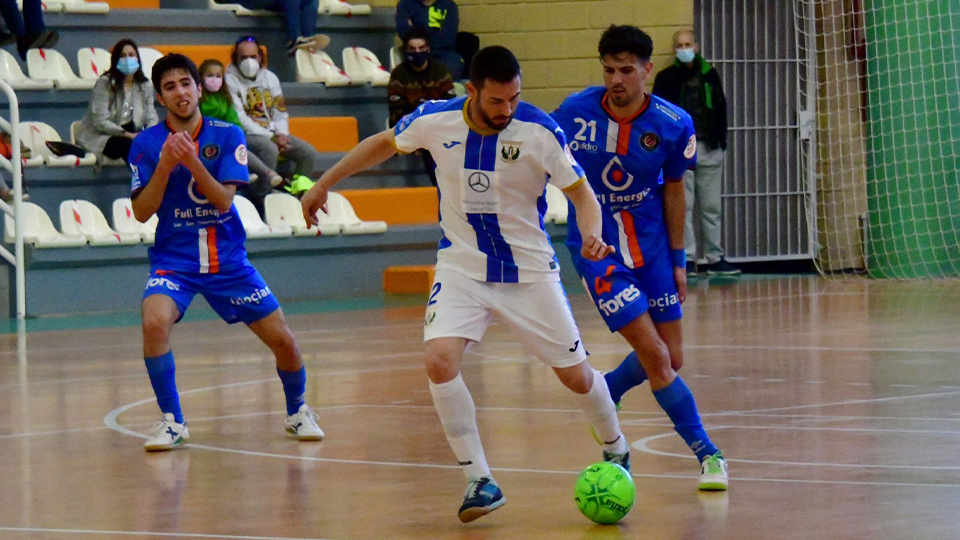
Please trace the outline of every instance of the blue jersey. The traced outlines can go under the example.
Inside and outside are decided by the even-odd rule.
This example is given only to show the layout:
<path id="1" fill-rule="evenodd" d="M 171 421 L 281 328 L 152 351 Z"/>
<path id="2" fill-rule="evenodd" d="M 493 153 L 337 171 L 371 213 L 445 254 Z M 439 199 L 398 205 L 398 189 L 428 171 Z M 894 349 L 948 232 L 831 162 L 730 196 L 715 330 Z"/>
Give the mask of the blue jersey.
<path id="1" fill-rule="evenodd" d="M 649 96 L 645 106 L 631 119 L 617 119 L 606 105 L 606 88 L 591 87 L 566 99 L 552 115 L 567 134 L 570 148 L 576 160 L 582 167 L 603 209 L 603 240 L 618 250 L 613 256 L 631 269 L 643 266 L 645 257 L 653 258 L 669 249 L 663 207 L 663 181 L 680 181 L 687 169 L 696 167 L 696 137 L 692 119 L 685 111 L 656 96 Z M 579 252 L 581 241 L 578 227 L 570 226 L 567 243 L 572 252 Z M 575 212 L 571 205 L 569 218 L 572 225 L 575 221 Z"/>
<path id="2" fill-rule="evenodd" d="M 151 266 L 158 269 L 209 274 L 240 268 L 246 263 L 245 232 L 235 207 L 222 214 L 196 189 L 196 182 L 187 168 L 178 164 L 170 173 L 167 187 L 157 213 L 159 221 L 156 233 L 155 245 L 148 250 Z M 234 125 L 204 117 L 193 136 L 200 159 L 214 179 L 222 183 L 243 186 L 249 182 L 244 132 Z M 130 153 L 130 163 L 132 171 L 132 199 L 150 182 L 158 163 L 162 147 L 171 131 L 165 121 L 143 131 L 134 139 Z"/>

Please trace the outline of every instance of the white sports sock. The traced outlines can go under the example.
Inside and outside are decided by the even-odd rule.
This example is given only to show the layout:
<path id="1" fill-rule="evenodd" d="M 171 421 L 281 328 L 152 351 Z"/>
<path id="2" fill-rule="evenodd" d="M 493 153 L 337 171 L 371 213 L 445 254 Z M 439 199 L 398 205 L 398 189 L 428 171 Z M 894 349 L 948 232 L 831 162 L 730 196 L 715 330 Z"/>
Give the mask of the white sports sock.
<path id="1" fill-rule="evenodd" d="M 593 370 L 593 384 L 589 392 L 585 394 L 577 394 L 577 398 L 589 422 L 593 425 L 605 451 L 620 453 L 626 452 L 628 448 L 626 441 L 621 432 L 615 406 L 610 397 L 608 387 L 604 378 L 600 372 Z"/>
<path id="2" fill-rule="evenodd" d="M 445 383 L 437 384 L 430 382 L 429 386 L 437 413 L 440 418 L 446 437 L 460 464 L 467 479 L 472 481 L 484 476 L 491 476 L 479 436 L 474 403 L 471 395 L 459 372 L 457 377 Z"/>

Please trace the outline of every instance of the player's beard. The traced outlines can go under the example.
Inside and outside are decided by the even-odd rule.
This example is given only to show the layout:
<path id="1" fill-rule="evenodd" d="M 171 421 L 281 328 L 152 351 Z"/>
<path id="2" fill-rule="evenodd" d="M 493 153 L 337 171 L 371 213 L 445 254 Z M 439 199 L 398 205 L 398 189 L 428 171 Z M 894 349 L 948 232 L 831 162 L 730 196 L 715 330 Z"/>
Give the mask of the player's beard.
<path id="1" fill-rule="evenodd" d="M 609 90 L 613 90 L 608 88 L 608 98 L 612 104 L 618 107 L 627 107 L 641 99 L 643 95 L 642 87 L 632 92 L 626 87 L 622 85 L 614 88 L 623 89 L 623 93 L 619 94 L 619 95 Z"/>
<path id="2" fill-rule="evenodd" d="M 488 116 L 482 108 L 478 105 L 477 110 L 481 120 L 488 126 L 494 129 L 501 131 L 507 127 L 512 120 L 514 116 L 504 117 L 497 117 L 501 120 L 496 121 Z"/>
<path id="3" fill-rule="evenodd" d="M 176 111 L 168 108 L 168 114 L 174 116 L 178 121 L 186 123 L 194 119 L 199 113 L 199 108 L 195 103 L 194 106 L 187 110 L 191 111 L 185 116 L 181 115 Z"/>

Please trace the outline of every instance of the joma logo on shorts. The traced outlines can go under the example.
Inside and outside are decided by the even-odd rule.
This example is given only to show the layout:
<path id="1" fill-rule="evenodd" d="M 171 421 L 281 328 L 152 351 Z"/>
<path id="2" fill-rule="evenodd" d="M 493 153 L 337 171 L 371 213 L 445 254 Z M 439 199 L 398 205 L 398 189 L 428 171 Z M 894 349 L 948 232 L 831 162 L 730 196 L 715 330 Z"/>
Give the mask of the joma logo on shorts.
<path id="1" fill-rule="evenodd" d="M 155 277 L 148 280 L 147 287 L 148 289 L 153 287 L 164 286 L 168 289 L 174 291 L 179 291 L 180 289 L 179 284 L 173 282 L 163 277 Z"/>
<path id="2" fill-rule="evenodd" d="M 236 305 L 252 304 L 259 303 L 262 299 L 267 297 L 272 294 L 268 286 L 264 288 L 260 288 L 250 295 L 240 298 L 231 298 L 230 300 L 231 304 Z"/>
<path id="3" fill-rule="evenodd" d="M 642 295 L 635 285 L 631 285 L 628 288 L 621 291 L 612 299 L 604 301 L 602 299 L 597 302 L 598 307 L 604 315 L 609 316 L 616 313 L 626 305 L 633 302 Z"/>

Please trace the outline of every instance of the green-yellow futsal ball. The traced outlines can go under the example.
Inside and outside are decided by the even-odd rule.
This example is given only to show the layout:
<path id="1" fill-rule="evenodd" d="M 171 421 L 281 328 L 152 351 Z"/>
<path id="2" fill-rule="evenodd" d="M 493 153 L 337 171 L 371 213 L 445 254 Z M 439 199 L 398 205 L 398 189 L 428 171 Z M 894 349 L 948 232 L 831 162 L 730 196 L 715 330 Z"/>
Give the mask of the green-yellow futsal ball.
<path id="1" fill-rule="evenodd" d="M 613 524 L 624 518 L 630 511 L 634 503 L 636 492 L 635 485 L 631 475 L 624 468 L 617 464 L 606 462 L 600 462 L 588 466 L 578 477 L 575 487 L 575 501 L 581 513 L 589 519 L 599 524 Z"/>

